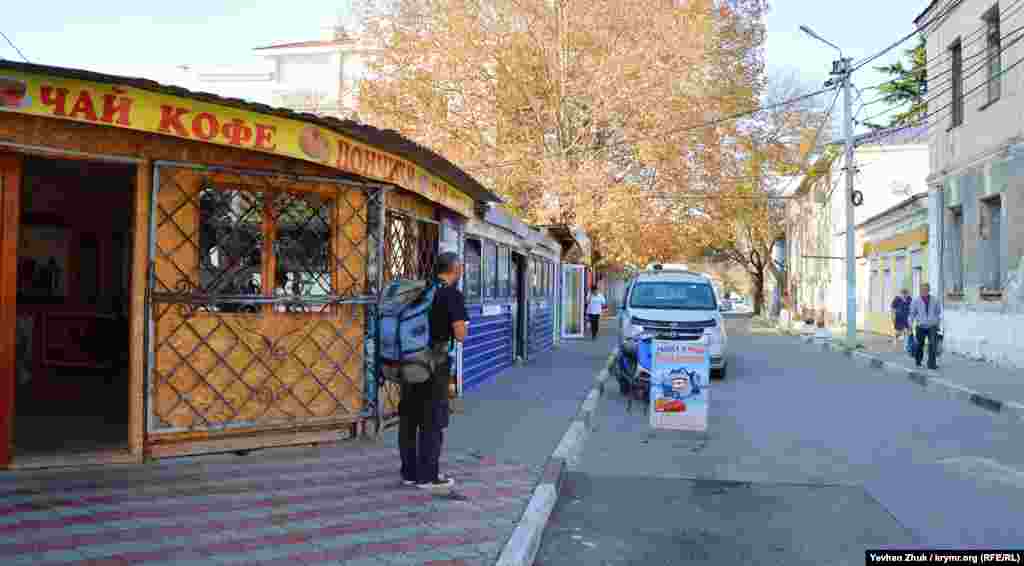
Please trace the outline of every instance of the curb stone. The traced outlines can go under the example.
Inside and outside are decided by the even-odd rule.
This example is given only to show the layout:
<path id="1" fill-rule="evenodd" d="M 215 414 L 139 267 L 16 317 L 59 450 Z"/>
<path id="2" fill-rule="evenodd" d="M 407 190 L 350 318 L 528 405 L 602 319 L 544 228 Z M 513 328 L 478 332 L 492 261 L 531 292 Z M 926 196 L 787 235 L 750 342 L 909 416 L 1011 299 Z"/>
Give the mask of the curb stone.
<path id="1" fill-rule="evenodd" d="M 593 423 L 593 419 L 604 391 L 610 368 L 618 352 L 617 347 L 608 358 L 604 366 L 597 375 L 591 390 L 582 402 L 576 415 L 546 464 L 541 477 L 519 522 L 496 561 L 497 566 L 532 566 L 538 551 L 544 530 L 557 501 L 565 473 L 576 466 Z"/>
<path id="2" fill-rule="evenodd" d="M 886 361 L 882 358 L 863 351 L 853 351 L 840 345 L 828 342 L 821 344 L 823 351 L 840 353 L 848 357 L 866 362 L 869 367 L 904 376 L 912 382 L 933 393 L 940 394 L 950 399 L 970 403 L 997 415 L 1004 416 L 1010 423 L 1024 424 L 1024 404 L 1016 402 L 996 399 L 920 370 L 905 367 L 897 363 Z M 802 338 L 806 342 L 813 342 L 813 335 L 806 336 L 788 329 L 777 328 L 783 334 Z"/>

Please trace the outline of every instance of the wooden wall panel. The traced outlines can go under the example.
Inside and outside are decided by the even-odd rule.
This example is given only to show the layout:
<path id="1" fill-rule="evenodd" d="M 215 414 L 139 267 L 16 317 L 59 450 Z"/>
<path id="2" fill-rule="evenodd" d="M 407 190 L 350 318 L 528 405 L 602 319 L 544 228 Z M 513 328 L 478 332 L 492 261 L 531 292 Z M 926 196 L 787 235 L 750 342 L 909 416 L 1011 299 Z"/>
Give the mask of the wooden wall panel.
<path id="1" fill-rule="evenodd" d="M 263 427 L 277 427 L 321 422 L 357 420 L 363 401 L 363 337 L 366 329 L 362 307 L 344 305 L 322 313 L 285 313 L 267 307 L 257 314 L 197 312 L 190 316 L 179 305 L 154 304 L 156 320 L 155 363 L 153 378 L 153 442 L 163 442 L 169 438 L 205 438 L 181 432 L 209 432 L 230 426 L 240 433 Z M 206 177 L 214 184 L 247 185 L 258 191 L 282 188 L 266 180 L 231 174 L 211 174 L 179 168 L 160 168 L 161 187 L 157 199 L 159 219 L 173 212 L 174 221 L 157 228 L 157 251 L 154 258 L 158 290 L 174 290 L 180 278 L 199 283 L 198 242 L 199 211 L 194 198 Z M 290 183 L 287 190 L 336 194 L 339 203 L 335 208 L 333 251 L 336 259 L 334 285 L 343 292 L 348 286 L 364 292 L 367 250 L 364 195 L 356 189 L 329 184 Z"/>
<path id="2" fill-rule="evenodd" d="M 16 371 L 16 336 L 15 332 L 17 303 L 17 254 L 20 207 L 19 199 L 20 193 L 21 159 L 18 155 L 0 152 L 0 465 L 7 466 L 12 459 Z"/>
<path id="3" fill-rule="evenodd" d="M 147 353 L 145 347 L 146 328 L 145 307 L 149 254 L 149 207 L 151 196 L 153 168 L 149 161 L 138 164 L 134 192 L 133 225 L 131 256 L 130 299 L 129 358 L 130 362 L 129 375 L 129 447 L 132 454 L 139 458 L 143 456 L 145 437 L 145 364 Z"/>

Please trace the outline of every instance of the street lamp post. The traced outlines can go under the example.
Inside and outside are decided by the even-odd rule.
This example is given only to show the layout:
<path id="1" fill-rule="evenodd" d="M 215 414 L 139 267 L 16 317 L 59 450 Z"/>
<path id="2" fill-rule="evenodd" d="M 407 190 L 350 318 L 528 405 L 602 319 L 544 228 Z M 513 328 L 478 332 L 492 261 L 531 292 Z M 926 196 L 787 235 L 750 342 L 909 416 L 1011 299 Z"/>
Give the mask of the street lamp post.
<path id="1" fill-rule="evenodd" d="M 844 92 L 844 103 L 845 173 L 846 181 L 845 185 L 846 235 L 847 313 L 847 343 L 850 348 L 856 347 L 857 327 L 856 262 L 854 208 L 854 174 L 855 170 L 853 162 L 853 125 L 851 87 L 851 59 L 844 57 L 841 49 L 817 34 L 807 26 L 801 25 L 799 29 L 811 37 L 839 51 L 841 59 L 834 61 L 831 74 L 838 77 Z"/>

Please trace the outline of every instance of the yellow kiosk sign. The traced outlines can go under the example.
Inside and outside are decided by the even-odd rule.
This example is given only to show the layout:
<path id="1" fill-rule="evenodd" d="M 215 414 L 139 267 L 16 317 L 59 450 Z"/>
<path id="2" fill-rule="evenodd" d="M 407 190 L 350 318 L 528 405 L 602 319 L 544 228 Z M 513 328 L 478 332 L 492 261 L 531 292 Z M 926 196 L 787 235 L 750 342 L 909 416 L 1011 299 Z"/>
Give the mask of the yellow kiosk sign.
<path id="1" fill-rule="evenodd" d="M 185 139 L 253 150 L 300 159 L 402 187 L 468 217 L 472 215 L 473 202 L 471 198 L 410 161 L 366 145 L 313 124 L 130 87 L 97 83 L 10 70 L 0 70 L 0 112 L 11 112 L 97 124 L 174 136 Z"/>

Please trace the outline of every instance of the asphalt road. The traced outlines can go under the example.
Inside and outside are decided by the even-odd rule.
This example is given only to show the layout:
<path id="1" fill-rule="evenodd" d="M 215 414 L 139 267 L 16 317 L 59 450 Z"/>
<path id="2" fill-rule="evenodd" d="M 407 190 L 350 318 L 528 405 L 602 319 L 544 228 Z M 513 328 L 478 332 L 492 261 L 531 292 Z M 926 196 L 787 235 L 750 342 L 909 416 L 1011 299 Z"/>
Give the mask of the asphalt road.
<path id="1" fill-rule="evenodd" d="M 751 334 L 732 329 L 730 373 L 725 382 L 713 382 L 708 435 L 651 430 L 641 410 L 628 414 L 616 388 L 603 400 L 579 467 L 570 473 L 535 562 L 540 566 L 568 564 L 864 564 L 864 549 L 918 546 L 949 548 L 1024 547 L 1024 451 L 1019 449 L 1022 428 L 1000 423 L 980 408 L 930 395 L 911 382 L 880 372 L 855 368 L 847 359 L 787 337 Z"/>

